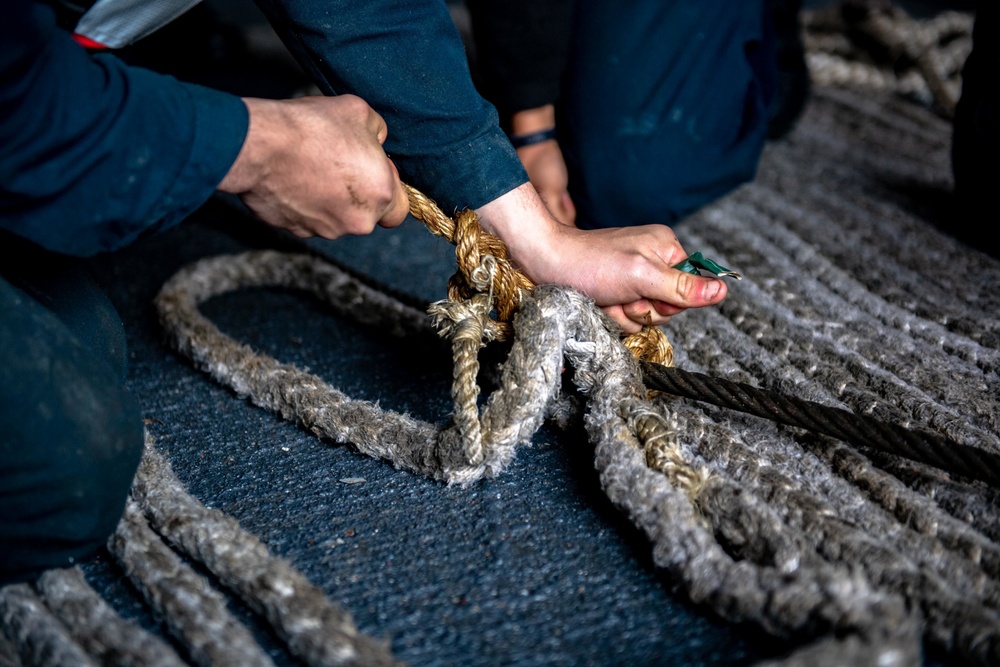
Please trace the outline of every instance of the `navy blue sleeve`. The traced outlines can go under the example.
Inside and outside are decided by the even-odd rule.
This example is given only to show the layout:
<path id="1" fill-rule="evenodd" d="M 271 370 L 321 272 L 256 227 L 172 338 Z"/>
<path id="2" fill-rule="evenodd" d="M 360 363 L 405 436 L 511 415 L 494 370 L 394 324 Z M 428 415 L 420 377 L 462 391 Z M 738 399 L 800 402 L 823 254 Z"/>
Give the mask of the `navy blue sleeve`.
<path id="1" fill-rule="evenodd" d="M 323 0 L 257 0 L 289 48 L 326 94 L 358 94 L 386 119 L 389 131 L 385 149 L 399 169 L 403 180 L 435 199 L 446 212 L 479 207 L 529 180 L 517 156 L 498 124 L 497 111 L 479 95 L 473 85 L 463 44 L 443 0 Z"/>
<path id="2" fill-rule="evenodd" d="M 234 161 L 245 139 L 249 120 L 246 106 L 238 97 L 179 82 L 170 77 L 127 66 L 111 55 L 91 56 L 57 26 L 49 7 L 26 0 L 8 0 L 0 26 L 0 175 L 0 226 L 53 251 L 84 256 L 118 248 L 146 233 L 179 222 L 209 198 Z"/>

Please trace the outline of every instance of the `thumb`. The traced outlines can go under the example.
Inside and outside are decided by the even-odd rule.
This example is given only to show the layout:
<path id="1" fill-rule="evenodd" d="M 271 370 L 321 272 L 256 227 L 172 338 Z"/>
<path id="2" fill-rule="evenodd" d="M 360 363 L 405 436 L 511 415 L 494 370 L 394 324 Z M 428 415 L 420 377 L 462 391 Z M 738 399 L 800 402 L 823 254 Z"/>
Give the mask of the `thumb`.
<path id="1" fill-rule="evenodd" d="M 676 269 L 670 269 L 674 274 L 675 282 L 674 299 L 661 299 L 673 305 L 688 308 L 695 308 L 713 305 L 722 301 L 728 293 L 728 287 L 724 281 L 718 278 L 698 276 Z"/>
<path id="2" fill-rule="evenodd" d="M 392 161 L 387 158 L 393 174 L 395 189 L 395 195 L 393 199 L 382 218 L 378 221 L 378 225 L 385 228 L 391 228 L 399 226 L 405 219 L 409 213 L 409 197 L 400 180 L 397 169 Z"/>

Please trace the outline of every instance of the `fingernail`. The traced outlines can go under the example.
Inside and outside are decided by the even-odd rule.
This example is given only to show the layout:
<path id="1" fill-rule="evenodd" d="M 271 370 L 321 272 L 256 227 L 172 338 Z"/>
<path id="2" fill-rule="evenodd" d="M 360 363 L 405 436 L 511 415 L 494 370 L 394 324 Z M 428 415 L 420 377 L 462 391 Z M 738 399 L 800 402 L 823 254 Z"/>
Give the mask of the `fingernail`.
<path id="1" fill-rule="evenodd" d="M 721 281 L 713 279 L 705 288 L 704 295 L 707 300 L 713 300 L 717 297 L 721 290 Z"/>

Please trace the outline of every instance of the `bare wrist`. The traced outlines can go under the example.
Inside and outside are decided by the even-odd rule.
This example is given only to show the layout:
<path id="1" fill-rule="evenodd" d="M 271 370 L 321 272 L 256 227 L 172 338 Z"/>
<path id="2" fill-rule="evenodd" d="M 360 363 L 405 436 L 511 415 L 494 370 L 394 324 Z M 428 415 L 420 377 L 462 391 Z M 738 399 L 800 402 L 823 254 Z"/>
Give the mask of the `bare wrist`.
<path id="1" fill-rule="evenodd" d="M 273 118 L 278 111 L 277 107 L 271 101 L 252 98 L 242 98 L 249 112 L 249 125 L 243 145 L 236 159 L 217 189 L 222 192 L 233 194 L 239 194 L 250 191 L 264 178 L 274 148 L 273 136 L 275 125 Z"/>
<path id="2" fill-rule="evenodd" d="M 511 135 L 523 135 L 536 133 L 554 128 L 556 124 L 555 109 L 553 103 L 542 106 L 516 112 L 511 116 L 510 131 Z"/>
<path id="3" fill-rule="evenodd" d="M 531 183 L 526 183 L 477 209 L 476 211 L 483 229 L 499 237 L 506 245 L 515 264 L 522 268 L 543 265 L 545 249 L 552 247 L 553 235 L 557 233 L 560 225 L 552 216 Z M 542 277 L 532 275 L 528 276 L 537 282 Z"/>

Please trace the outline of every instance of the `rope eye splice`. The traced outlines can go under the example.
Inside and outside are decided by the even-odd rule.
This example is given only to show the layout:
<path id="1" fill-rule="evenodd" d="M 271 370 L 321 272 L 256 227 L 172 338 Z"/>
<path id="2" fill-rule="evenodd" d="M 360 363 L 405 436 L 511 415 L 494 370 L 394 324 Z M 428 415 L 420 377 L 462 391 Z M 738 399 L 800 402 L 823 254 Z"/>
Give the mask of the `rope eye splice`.
<path id="1" fill-rule="evenodd" d="M 1000 486 L 1000 455 L 954 441 L 939 434 L 882 423 L 874 419 L 730 381 L 673 368 L 673 349 L 662 329 L 648 325 L 638 333 L 623 337 L 621 343 L 639 363 L 645 385 L 652 393 L 662 392 L 713 404 L 825 435 L 858 446 L 872 448 L 917 461 L 953 474 Z M 459 270 L 449 283 L 449 301 L 436 303 L 429 309 L 441 336 L 452 336 L 455 361 L 453 396 L 467 416 L 459 430 L 473 442 L 479 438 L 475 377 L 478 370 L 477 352 L 490 340 L 506 340 L 512 332 L 509 320 L 518 307 L 523 294 L 535 286 L 510 263 L 502 240 L 480 229 L 477 216 L 469 210 L 458 214 L 454 220 L 444 215 L 436 205 L 420 192 L 406 185 L 410 198 L 412 215 L 426 224 L 429 230 L 455 244 Z M 703 273 L 742 280 L 742 276 L 697 251 L 672 267 L 699 276 Z M 469 446 L 470 462 L 482 461 L 481 445 Z"/>

